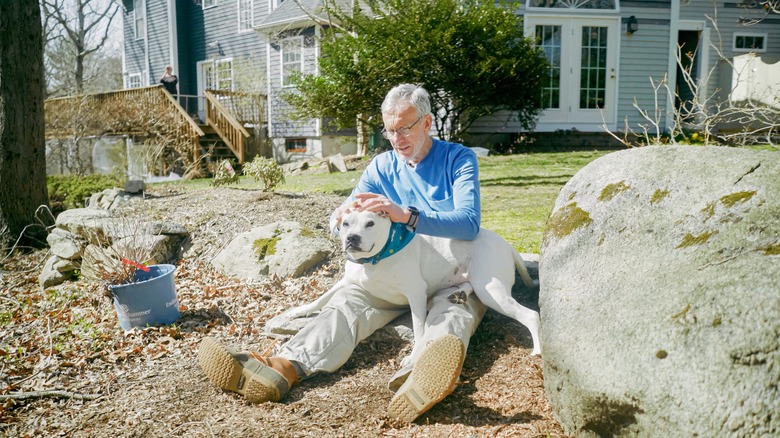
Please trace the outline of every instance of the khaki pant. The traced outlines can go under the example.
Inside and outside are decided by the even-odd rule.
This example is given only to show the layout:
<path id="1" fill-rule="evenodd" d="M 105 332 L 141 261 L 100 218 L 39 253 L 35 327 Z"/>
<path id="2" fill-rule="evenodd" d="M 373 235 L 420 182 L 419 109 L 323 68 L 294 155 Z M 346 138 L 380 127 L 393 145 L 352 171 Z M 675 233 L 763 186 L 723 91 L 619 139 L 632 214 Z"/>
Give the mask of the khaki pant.
<path id="1" fill-rule="evenodd" d="M 366 292 L 356 285 L 350 285 L 339 290 L 317 316 L 280 348 L 276 355 L 297 363 L 307 377 L 320 372 L 335 372 L 348 360 L 356 346 L 375 331 L 409 310 L 408 306 L 399 306 L 377 298 Z M 452 334 L 459 337 L 467 350 L 470 339 L 487 309 L 472 292 L 465 304 L 454 304 L 449 301 L 448 296 L 456 288 L 450 288 L 435 293 L 428 301 L 428 312 L 425 324 L 425 335 L 421 342 L 427 343 L 447 334 Z M 412 363 L 400 370 L 394 375 L 389 384 L 390 389 L 395 390 L 401 385 L 411 371 Z"/>

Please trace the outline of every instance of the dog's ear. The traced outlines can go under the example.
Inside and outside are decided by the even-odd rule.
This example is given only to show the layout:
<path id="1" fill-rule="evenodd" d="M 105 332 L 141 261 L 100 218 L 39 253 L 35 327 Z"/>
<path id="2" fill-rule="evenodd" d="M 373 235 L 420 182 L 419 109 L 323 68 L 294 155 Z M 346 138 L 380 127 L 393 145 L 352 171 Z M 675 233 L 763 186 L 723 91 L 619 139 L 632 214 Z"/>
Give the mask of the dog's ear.
<path id="1" fill-rule="evenodd" d="M 337 218 L 335 214 L 330 216 L 329 225 L 330 236 L 331 238 L 335 238 L 339 235 L 340 227 L 340 218 Z"/>
<path id="2" fill-rule="evenodd" d="M 337 210 L 330 215 L 330 219 L 328 222 L 328 228 L 330 231 L 330 238 L 335 239 L 339 234 L 339 230 L 341 227 L 341 217 L 338 213 L 338 210 Z"/>

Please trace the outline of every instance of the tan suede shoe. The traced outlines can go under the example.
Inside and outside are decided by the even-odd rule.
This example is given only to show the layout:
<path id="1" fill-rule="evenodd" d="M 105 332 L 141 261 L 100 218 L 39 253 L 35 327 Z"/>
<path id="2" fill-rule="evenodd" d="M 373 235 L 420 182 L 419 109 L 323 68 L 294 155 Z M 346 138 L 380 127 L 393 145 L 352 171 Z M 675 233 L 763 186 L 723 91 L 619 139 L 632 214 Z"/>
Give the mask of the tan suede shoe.
<path id="1" fill-rule="evenodd" d="M 447 396 L 452 393 L 459 378 L 465 356 L 465 347 L 459 338 L 453 335 L 446 335 L 431 342 L 425 349 L 415 363 L 409 376 L 391 400 L 388 409 L 388 416 L 407 422 L 411 422 Z"/>
<path id="2" fill-rule="evenodd" d="M 250 403 L 260 403 L 268 401 L 278 401 L 286 395 L 290 387 L 297 381 L 297 374 L 292 363 L 283 358 L 275 357 L 263 357 L 256 353 L 248 352 L 239 352 L 218 342 L 215 338 L 207 337 L 201 341 L 199 348 L 199 364 L 210 381 L 222 389 L 243 395 Z"/>

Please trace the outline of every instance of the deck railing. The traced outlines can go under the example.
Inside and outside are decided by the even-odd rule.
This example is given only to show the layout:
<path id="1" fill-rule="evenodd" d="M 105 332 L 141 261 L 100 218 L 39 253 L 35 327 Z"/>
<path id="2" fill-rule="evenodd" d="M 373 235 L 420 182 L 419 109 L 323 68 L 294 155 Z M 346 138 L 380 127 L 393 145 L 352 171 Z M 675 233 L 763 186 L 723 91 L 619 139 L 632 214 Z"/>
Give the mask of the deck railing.
<path id="1" fill-rule="evenodd" d="M 221 104 L 233 117 L 238 122 L 244 124 L 262 125 L 264 118 L 266 96 L 258 93 L 250 93 L 225 90 L 208 90 L 209 93 L 216 97 Z"/>
<path id="2" fill-rule="evenodd" d="M 206 134 L 187 111 L 197 111 L 198 101 L 190 98 L 202 99 L 205 107 L 205 122 L 213 128 L 242 164 L 246 158 L 247 139 L 251 136 L 244 125 L 262 126 L 265 112 L 265 95 L 219 90 L 207 90 L 204 96 L 172 96 L 160 85 L 111 92 L 49 99 L 45 101 L 46 137 L 50 138 L 98 136 L 103 135 L 128 135 L 152 137 L 157 144 L 166 147 L 170 146 L 181 152 L 186 151 L 188 164 L 197 162 L 200 150 L 199 139 Z"/>
<path id="3" fill-rule="evenodd" d="M 46 138 L 53 138 L 127 134 L 145 136 L 155 136 L 164 140 L 164 142 L 187 146 L 189 150 L 189 159 L 193 162 L 197 161 L 199 148 L 198 139 L 205 134 L 197 124 L 168 92 L 160 85 L 146 87 L 103 93 L 49 99 L 45 101 Z"/>
<path id="4" fill-rule="evenodd" d="M 178 103 L 175 98 L 166 92 L 161 85 L 102 93 L 50 99 L 45 101 L 46 136 L 73 135 L 88 129 L 90 135 L 113 133 L 119 134 L 139 132 L 140 125 L 147 124 L 158 115 L 173 113 L 178 123 L 185 125 L 192 134 L 202 136 L 203 132 Z"/>
<path id="5" fill-rule="evenodd" d="M 244 127 L 231 113 L 226 106 L 222 104 L 221 100 L 218 94 L 212 90 L 205 90 L 206 117 L 206 121 L 217 133 L 238 159 L 239 164 L 243 164 L 245 160 L 245 141 L 249 138 L 250 134 Z M 230 99 L 224 99 L 227 103 Z"/>

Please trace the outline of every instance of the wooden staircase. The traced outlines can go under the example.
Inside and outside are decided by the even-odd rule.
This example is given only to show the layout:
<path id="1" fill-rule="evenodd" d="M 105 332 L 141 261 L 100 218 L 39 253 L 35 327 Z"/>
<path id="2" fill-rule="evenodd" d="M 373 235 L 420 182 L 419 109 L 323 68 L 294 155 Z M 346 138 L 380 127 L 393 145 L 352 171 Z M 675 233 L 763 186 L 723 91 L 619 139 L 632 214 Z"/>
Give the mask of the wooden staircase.
<path id="1" fill-rule="evenodd" d="M 49 99 L 45 101 L 46 138 L 73 138 L 90 136 L 125 135 L 151 139 L 162 147 L 178 151 L 183 162 L 188 165 L 200 165 L 205 172 L 211 173 L 208 164 L 227 158 L 239 166 L 256 153 L 249 145 L 260 141 L 245 128 L 245 123 L 262 127 L 265 111 L 265 95 L 218 90 L 205 90 L 206 124 L 198 124 L 161 85 L 149 87 L 95 94 Z M 163 166 L 161 172 L 166 175 L 168 170 Z"/>

